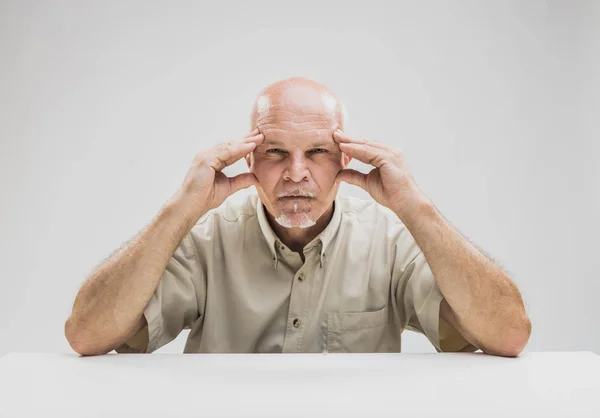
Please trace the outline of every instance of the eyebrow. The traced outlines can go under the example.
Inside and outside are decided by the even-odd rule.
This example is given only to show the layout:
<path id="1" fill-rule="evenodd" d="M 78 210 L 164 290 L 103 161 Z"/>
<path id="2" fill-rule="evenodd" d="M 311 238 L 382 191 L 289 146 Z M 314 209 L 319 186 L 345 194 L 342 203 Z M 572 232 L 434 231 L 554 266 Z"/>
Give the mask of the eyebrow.
<path id="1" fill-rule="evenodd" d="M 321 140 L 322 141 L 317 141 L 312 143 L 310 147 L 313 148 L 323 147 L 326 146 L 331 145 L 335 142 L 333 141 L 329 142 L 325 142 Z M 274 140 L 268 139 L 270 140 L 265 140 L 262 145 L 276 145 L 283 146 L 285 145 L 282 141 L 278 140 Z"/>

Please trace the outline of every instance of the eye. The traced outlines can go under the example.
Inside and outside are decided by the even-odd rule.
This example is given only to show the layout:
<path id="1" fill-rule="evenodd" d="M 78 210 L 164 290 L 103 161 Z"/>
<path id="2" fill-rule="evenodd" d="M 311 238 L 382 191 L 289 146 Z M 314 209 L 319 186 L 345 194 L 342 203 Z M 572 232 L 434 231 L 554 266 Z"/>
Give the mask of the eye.
<path id="1" fill-rule="evenodd" d="M 311 150 L 308 152 L 320 153 L 324 153 L 328 152 L 328 150 L 320 148 L 316 148 L 316 149 Z"/>
<path id="2" fill-rule="evenodd" d="M 285 151 L 281 149 L 271 149 L 267 150 L 267 153 L 285 153 Z"/>

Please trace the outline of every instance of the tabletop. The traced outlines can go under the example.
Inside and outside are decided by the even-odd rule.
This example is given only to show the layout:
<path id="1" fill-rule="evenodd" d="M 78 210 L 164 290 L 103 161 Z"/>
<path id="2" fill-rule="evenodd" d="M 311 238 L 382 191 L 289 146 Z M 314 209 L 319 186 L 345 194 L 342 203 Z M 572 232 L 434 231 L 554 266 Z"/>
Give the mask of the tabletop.
<path id="1" fill-rule="evenodd" d="M 516 358 L 497 357 L 480 353 L 286 354 L 109 354 L 101 356 L 83 357 L 73 354 L 8 354 L 0 358 L 0 417 L 51 416 L 70 417 L 262 417 L 369 417 L 373 416 L 448 417 L 600 417 L 600 355 L 584 352 L 527 352 Z"/>

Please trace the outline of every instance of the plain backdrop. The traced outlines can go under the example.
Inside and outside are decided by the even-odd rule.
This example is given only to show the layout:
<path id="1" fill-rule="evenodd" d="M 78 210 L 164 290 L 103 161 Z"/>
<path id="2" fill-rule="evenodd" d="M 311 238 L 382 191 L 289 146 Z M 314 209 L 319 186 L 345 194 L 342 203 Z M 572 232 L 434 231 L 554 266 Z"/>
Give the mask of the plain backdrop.
<path id="1" fill-rule="evenodd" d="M 220 142 L 240 138 L 249 130 L 249 113 L 255 96 L 265 85 L 288 76 L 304 76 L 326 84 L 346 102 L 349 118 L 348 133 L 401 148 L 420 188 L 432 199 L 444 217 L 507 270 L 521 290 L 534 328 L 526 351 L 591 350 L 600 353 L 599 250 L 600 130 L 600 1 L 455 1 L 451 2 L 369 1 L 228 2 L 206 1 L 1 1 L 0 7 L 0 352 L 71 352 L 62 330 L 77 291 L 93 268 L 142 229 L 181 185 L 196 152 Z M 404 333 L 403 352 L 435 352 L 433 346 L 420 333 Z M 183 352 L 186 332 L 160 352 Z M 364 191 L 345 184 L 339 193 L 368 198 Z M 226 170 L 227 175 L 247 170 L 242 160 Z M 366 171 L 369 167 L 353 162 L 353 167 Z M 238 199 L 253 188 L 232 196 Z"/>

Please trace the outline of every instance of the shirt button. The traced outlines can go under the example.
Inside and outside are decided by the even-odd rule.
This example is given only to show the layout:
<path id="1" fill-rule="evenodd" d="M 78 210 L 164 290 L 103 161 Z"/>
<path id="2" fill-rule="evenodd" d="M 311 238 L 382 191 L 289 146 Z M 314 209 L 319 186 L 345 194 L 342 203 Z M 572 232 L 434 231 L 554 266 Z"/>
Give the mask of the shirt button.
<path id="1" fill-rule="evenodd" d="M 300 273 L 299 277 L 298 275 L 298 279 L 301 283 L 302 282 L 305 280 L 305 276 L 304 273 Z"/>
<path id="2" fill-rule="evenodd" d="M 296 328 L 298 328 L 302 325 L 300 320 L 297 317 L 293 322 L 293 326 Z"/>

